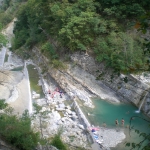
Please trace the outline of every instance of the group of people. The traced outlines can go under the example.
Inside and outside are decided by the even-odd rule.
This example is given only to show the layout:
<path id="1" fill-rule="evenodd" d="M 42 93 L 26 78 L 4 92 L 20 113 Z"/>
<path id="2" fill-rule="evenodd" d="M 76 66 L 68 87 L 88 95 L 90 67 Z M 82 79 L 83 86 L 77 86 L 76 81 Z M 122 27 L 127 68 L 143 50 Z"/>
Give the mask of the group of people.
<path id="1" fill-rule="evenodd" d="M 57 86 L 55 90 L 54 91 L 54 92 L 51 93 L 50 89 L 48 90 L 48 94 L 51 94 L 51 98 L 54 98 L 56 93 L 58 92 L 60 96 L 60 98 L 62 98 L 63 92 L 60 90 L 59 89 Z"/>
<path id="2" fill-rule="evenodd" d="M 119 122 L 117 118 L 115 121 L 115 125 L 118 126 L 119 124 Z M 123 118 L 122 117 L 121 124 L 123 127 L 125 122 Z M 104 121 L 103 123 L 103 127 L 106 127 L 106 123 Z"/>
<path id="3" fill-rule="evenodd" d="M 125 122 L 123 118 L 122 117 L 121 124 L 123 127 Z M 120 125 L 119 124 L 118 119 L 116 119 L 115 122 L 116 126 Z"/>

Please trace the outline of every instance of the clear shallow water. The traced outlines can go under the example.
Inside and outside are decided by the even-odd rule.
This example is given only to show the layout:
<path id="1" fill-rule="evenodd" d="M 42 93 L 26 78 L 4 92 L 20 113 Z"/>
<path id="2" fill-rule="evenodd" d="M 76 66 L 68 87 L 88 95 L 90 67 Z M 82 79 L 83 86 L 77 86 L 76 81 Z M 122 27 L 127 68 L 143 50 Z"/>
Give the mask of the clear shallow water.
<path id="1" fill-rule="evenodd" d="M 44 96 L 43 89 L 42 91 L 42 86 L 40 86 L 38 85 L 39 77 L 37 69 L 34 68 L 36 67 L 32 65 L 28 65 L 27 67 L 29 75 L 30 82 L 31 92 L 35 91 L 37 94 L 40 94 L 40 98 L 43 98 Z"/>
<path id="2" fill-rule="evenodd" d="M 131 132 L 131 136 L 130 138 L 129 132 L 129 128 L 126 128 L 126 126 L 129 126 L 130 122 L 130 118 L 134 116 L 138 116 L 144 118 L 148 120 L 150 120 L 148 117 L 147 117 L 142 113 L 137 113 L 138 108 L 130 104 L 121 104 L 123 103 L 117 104 L 111 103 L 103 100 L 97 99 L 93 99 L 93 103 L 95 106 L 95 108 L 93 109 L 83 106 L 81 108 L 90 122 L 91 122 L 91 124 L 98 126 L 102 126 L 102 125 L 104 121 L 107 125 L 107 128 L 112 128 L 124 130 L 124 131 L 126 135 L 126 139 L 120 144 L 115 148 L 111 148 L 111 149 L 116 150 L 127 150 L 130 148 L 125 148 L 124 143 L 125 141 L 132 142 L 137 142 L 141 140 L 138 135 L 133 129 Z M 139 130 L 142 132 L 150 133 L 149 123 L 148 123 L 141 119 L 135 117 L 133 121 L 132 119 L 132 124 L 134 127 L 134 128 Z M 121 125 L 121 121 L 122 117 L 125 121 L 125 124 L 123 128 Z M 117 127 L 116 128 L 115 121 L 117 118 L 119 122 L 119 126 Z M 89 116 L 88 114 L 89 112 Z"/>

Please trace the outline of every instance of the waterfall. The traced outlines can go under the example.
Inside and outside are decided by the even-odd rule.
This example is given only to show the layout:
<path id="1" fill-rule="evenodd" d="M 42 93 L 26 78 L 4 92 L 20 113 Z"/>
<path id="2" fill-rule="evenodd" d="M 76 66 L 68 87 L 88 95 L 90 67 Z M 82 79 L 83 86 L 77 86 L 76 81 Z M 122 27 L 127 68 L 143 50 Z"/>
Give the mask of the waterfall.
<path id="1" fill-rule="evenodd" d="M 139 113 L 140 112 L 144 102 L 149 92 L 148 89 L 147 91 L 143 98 L 141 104 L 140 102 L 139 109 L 135 112 Z"/>
<path id="2" fill-rule="evenodd" d="M 3 67 L 4 62 L 5 58 L 6 51 L 6 47 L 2 47 L 2 49 L 0 53 L 0 67 Z"/>
<path id="3" fill-rule="evenodd" d="M 32 101 L 31 94 L 30 84 L 29 80 L 29 76 L 28 71 L 26 65 L 26 61 L 24 64 L 24 75 L 27 80 L 28 84 L 29 100 L 29 106 L 28 111 L 29 109 L 29 113 L 30 115 L 33 111 Z"/>

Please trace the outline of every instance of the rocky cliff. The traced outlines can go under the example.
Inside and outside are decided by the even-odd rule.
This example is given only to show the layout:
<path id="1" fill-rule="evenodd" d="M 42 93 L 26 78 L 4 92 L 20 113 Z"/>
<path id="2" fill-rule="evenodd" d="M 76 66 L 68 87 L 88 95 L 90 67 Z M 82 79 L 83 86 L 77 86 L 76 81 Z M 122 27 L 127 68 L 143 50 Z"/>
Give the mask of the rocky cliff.
<path id="1" fill-rule="evenodd" d="M 126 76 L 122 74 L 120 76 L 112 74 L 111 72 L 106 70 L 102 65 L 98 63 L 91 57 L 86 57 L 86 55 L 84 54 L 79 54 L 77 53 L 71 56 L 71 57 L 73 61 L 74 61 L 88 72 L 89 72 L 94 75 L 95 78 L 99 77 L 101 74 L 101 82 L 110 88 L 114 91 L 115 91 L 117 95 L 121 97 L 120 101 L 121 100 L 126 100 L 134 104 L 139 108 L 141 107 L 141 108 L 146 114 L 150 116 L 150 104 L 149 106 L 150 98 L 150 88 L 148 80 L 146 84 L 144 81 L 144 78 L 142 81 L 141 79 L 145 77 L 138 75 L 126 75 Z M 112 75 L 114 76 L 112 79 Z M 125 80 L 126 78 L 126 82 Z"/>
<path id="2" fill-rule="evenodd" d="M 56 69 L 50 65 L 49 65 L 49 61 L 45 56 L 44 57 L 36 47 L 32 51 L 37 55 L 34 55 L 34 62 L 39 65 L 44 65 L 47 69 L 48 74 L 57 81 L 60 86 L 69 94 L 69 96 L 73 98 L 75 96 L 84 101 L 84 104 L 90 107 L 93 107 L 92 102 L 90 98 L 93 97 L 101 97 L 102 99 L 106 99 L 112 102 L 128 101 L 134 104 L 139 108 L 140 107 L 149 117 L 150 115 L 150 108 L 149 104 L 150 100 L 150 94 L 149 90 L 150 86 L 148 84 L 144 83 L 137 78 L 136 76 L 130 75 L 126 76 L 122 74 L 123 75 L 117 76 L 115 75 L 112 80 L 110 73 L 110 71 L 106 71 L 103 64 L 100 64 L 96 62 L 93 58 L 88 55 L 84 53 L 75 53 L 70 56 L 71 58 L 71 62 L 67 63 L 65 63 L 66 69 Z M 102 75 L 102 78 L 96 79 Z M 127 80 L 127 82 L 124 81 L 125 77 Z"/>

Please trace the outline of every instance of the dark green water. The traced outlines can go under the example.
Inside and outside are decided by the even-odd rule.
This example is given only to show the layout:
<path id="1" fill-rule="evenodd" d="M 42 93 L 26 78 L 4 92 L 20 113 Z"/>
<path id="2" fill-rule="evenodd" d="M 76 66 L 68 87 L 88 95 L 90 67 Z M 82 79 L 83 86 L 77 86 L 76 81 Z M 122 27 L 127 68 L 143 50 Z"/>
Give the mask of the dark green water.
<path id="1" fill-rule="evenodd" d="M 7 62 L 8 60 L 9 55 L 7 53 L 5 56 L 4 62 Z"/>
<path id="2" fill-rule="evenodd" d="M 21 67 L 17 67 L 13 69 L 10 70 L 12 71 L 22 71 L 23 70 L 23 66 L 19 66 Z"/>
<path id="3" fill-rule="evenodd" d="M 112 150 L 126 150 L 130 148 L 124 148 L 124 142 L 127 141 L 133 142 L 137 142 L 141 140 L 138 135 L 133 129 L 131 132 L 131 138 L 129 135 L 129 128 L 126 128 L 126 126 L 129 126 L 130 122 L 130 118 L 134 116 L 138 116 L 148 120 L 150 120 L 150 119 L 146 117 L 143 113 L 137 113 L 138 108 L 130 104 L 121 104 L 123 103 L 118 104 L 110 103 L 104 100 L 97 99 L 93 99 L 93 103 L 95 106 L 95 108 L 93 109 L 82 106 L 81 108 L 85 114 L 88 119 L 91 123 L 92 124 L 96 126 L 102 126 L 102 125 L 104 121 L 107 125 L 107 128 L 116 128 L 115 121 L 117 118 L 119 122 L 119 126 L 117 128 L 121 129 L 121 130 L 123 129 L 126 135 L 126 139 L 124 140 L 122 144 L 120 144 L 115 148 Z M 139 118 L 135 117 L 133 121 L 132 119 L 132 126 L 134 126 L 134 128 L 140 130 L 141 132 L 150 133 L 149 123 Z M 125 121 L 125 124 L 123 128 L 121 125 L 121 121 L 122 117 Z M 90 115 L 87 114 L 90 113 Z"/>
<path id="4" fill-rule="evenodd" d="M 42 91 L 42 86 L 40 86 L 38 85 L 39 77 L 37 69 L 33 69 L 36 67 L 32 65 L 28 65 L 27 67 L 29 75 L 30 82 L 31 92 L 34 91 L 38 94 L 40 94 L 40 98 L 43 98 L 44 96 L 43 89 Z"/>

